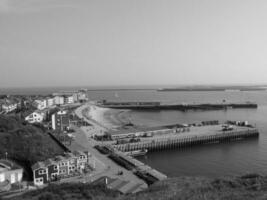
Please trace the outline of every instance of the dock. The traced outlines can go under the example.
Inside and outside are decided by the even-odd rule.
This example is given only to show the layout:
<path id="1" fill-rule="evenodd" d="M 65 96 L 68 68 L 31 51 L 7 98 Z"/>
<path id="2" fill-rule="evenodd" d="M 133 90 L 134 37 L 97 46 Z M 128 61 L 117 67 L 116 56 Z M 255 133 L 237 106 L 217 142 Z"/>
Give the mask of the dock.
<path id="1" fill-rule="evenodd" d="M 221 103 L 209 103 L 197 104 L 193 104 L 181 103 L 183 104 L 174 103 L 152 102 L 111 102 L 103 101 L 98 103 L 98 106 L 109 108 L 117 109 L 121 109 L 142 110 L 178 110 L 182 111 L 193 110 L 208 110 L 239 109 L 243 108 L 241 109 L 248 108 L 255 109 L 259 106 L 255 103 L 250 102 L 238 103 L 225 103 L 227 102 Z"/>
<path id="2" fill-rule="evenodd" d="M 227 142 L 244 139 L 255 137 L 259 137 L 259 130 L 253 127 L 239 126 L 233 126 L 233 130 L 222 131 L 222 125 L 206 125 L 208 126 L 196 127 L 192 127 L 185 129 L 181 132 L 174 131 L 170 134 L 163 134 L 155 136 L 150 137 L 146 137 L 140 138 L 140 141 L 138 142 L 119 144 L 112 145 L 118 150 L 123 152 L 139 150 L 146 149 L 149 151 L 168 149 L 175 148 L 181 148 L 190 147 L 194 145 L 197 145 L 213 143 Z"/>
<path id="3" fill-rule="evenodd" d="M 143 180 L 149 185 L 150 185 L 158 181 L 160 181 L 166 179 L 167 177 L 166 175 L 156 170 L 132 157 L 125 154 L 125 153 L 113 148 L 109 146 L 102 146 L 105 148 L 109 148 L 110 150 L 109 158 L 115 162 L 119 165 L 130 171 L 138 177 Z"/>

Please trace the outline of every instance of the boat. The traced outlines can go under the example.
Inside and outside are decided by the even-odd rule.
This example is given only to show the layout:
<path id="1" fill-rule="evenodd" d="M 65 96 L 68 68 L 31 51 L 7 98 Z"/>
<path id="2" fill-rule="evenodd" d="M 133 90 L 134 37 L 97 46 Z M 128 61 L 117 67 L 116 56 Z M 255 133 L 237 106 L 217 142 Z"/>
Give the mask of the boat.
<path id="1" fill-rule="evenodd" d="M 133 156 L 134 157 L 139 156 L 143 156 L 149 151 L 146 149 L 141 149 L 143 150 L 138 150 L 126 152 L 124 153 L 128 156 Z"/>

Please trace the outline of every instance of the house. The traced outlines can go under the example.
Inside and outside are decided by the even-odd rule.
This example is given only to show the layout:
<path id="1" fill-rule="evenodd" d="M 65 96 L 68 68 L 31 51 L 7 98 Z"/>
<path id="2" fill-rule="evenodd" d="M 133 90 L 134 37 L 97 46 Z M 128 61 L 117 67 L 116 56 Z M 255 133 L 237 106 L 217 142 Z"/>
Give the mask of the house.
<path id="1" fill-rule="evenodd" d="M 64 96 L 64 103 L 66 104 L 70 104 L 74 103 L 74 98 L 71 94 L 70 96 Z"/>
<path id="2" fill-rule="evenodd" d="M 58 111 L 58 112 L 53 114 L 52 117 L 52 129 L 54 130 L 58 130 L 63 131 L 68 129 L 70 125 L 69 114 L 67 111 L 65 111 L 61 110 L 63 111 Z"/>
<path id="3" fill-rule="evenodd" d="M 86 152 L 78 151 L 74 151 L 73 153 L 76 159 L 77 165 L 77 170 L 80 171 L 84 170 L 86 167 L 87 162 L 88 164 L 88 160 L 87 153 Z"/>
<path id="4" fill-rule="evenodd" d="M 46 99 L 47 103 L 47 106 L 50 107 L 54 106 L 55 102 L 55 99 L 53 98 L 48 98 Z"/>
<path id="5" fill-rule="evenodd" d="M 35 100 L 33 104 L 34 104 L 34 105 L 38 110 L 42 110 L 46 108 L 47 108 L 47 101 L 44 99 L 40 100 Z"/>
<path id="6" fill-rule="evenodd" d="M 48 177 L 47 177 L 48 179 L 47 180 L 51 182 L 52 181 L 56 181 L 58 176 L 59 176 L 59 167 L 58 163 L 55 160 L 49 159 L 45 161 L 45 165 L 47 168 Z"/>
<path id="7" fill-rule="evenodd" d="M 34 185 L 38 185 L 36 186 L 42 185 L 46 183 L 48 183 L 48 169 L 45 164 L 44 162 L 38 162 L 32 166 L 33 173 Z"/>
<path id="8" fill-rule="evenodd" d="M 7 191 L 11 189 L 12 184 L 20 183 L 22 181 L 23 173 L 23 168 L 18 165 L 14 162 L 9 160 L 5 160 L 1 159 L 0 162 L 0 192 L 3 191 Z"/>
<path id="9" fill-rule="evenodd" d="M 35 111 L 29 115 L 25 118 L 25 121 L 28 121 L 30 123 L 40 123 L 44 120 L 45 116 L 45 113 L 38 110 Z"/>
<path id="10" fill-rule="evenodd" d="M 69 173 L 69 159 L 66 157 L 61 156 L 57 156 L 55 159 L 55 160 L 58 164 L 59 168 L 58 169 L 59 176 L 63 177 L 68 175 Z"/>
<path id="11" fill-rule="evenodd" d="M 87 92 L 83 90 L 79 90 L 79 92 L 77 94 L 77 100 L 80 102 L 84 102 L 88 100 Z"/>
<path id="12" fill-rule="evenodd" d="M 54 99 L 54 103 L 57 105 L 63 105 L 64 103 L 64 97 L 60 96 L 55 96 Z"/>
<path id="13" fill-rule="evenodd" d="M 84 171 L 89 165 L 89 160 L 90 154 L 87 152 L 76 151 L 78 152 L 68 153 L 64 155 L 57 156 L 53 159 L 49 159 L 45 161 L 41 162 L 38 162 L 32 166 L 34 182 L 35 185 L 40 186 L 47 183 L 57 181 L 61 179 L 67 178 L 71 176 L 75 176 L 79 175 L 84 172 Z"/>
<path id="14" fill-rule="evenodd" d="M 6 112 L 7 113 L 11 112 L 17 109 L 18 105 L 17 103 L 7 102 L 2 105 L 2 110 Z"/>

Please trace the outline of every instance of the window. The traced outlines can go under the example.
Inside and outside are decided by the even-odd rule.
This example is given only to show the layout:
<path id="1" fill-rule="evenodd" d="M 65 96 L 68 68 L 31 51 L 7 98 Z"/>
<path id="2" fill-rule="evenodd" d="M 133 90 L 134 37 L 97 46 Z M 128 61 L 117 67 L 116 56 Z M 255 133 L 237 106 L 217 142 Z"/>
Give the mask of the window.
<path id="1" fill-rule="evenodd" d="M 21 181 L 22 179 L 22 173 L 18 173 L 18 181 Z"/>
<path id="2" fill-rule="evenodd" d="M 10 183 L 12 184 L 16 182 L 16 179 L 15 174 L 11 174 L 10 177 Z"/>
<path id="3" fill-rule="evenodd" d="M 57 166 L 54 166 L 54 170 L 57 170 Z"/>
<path id="4" fill-rule="evenodd" d="M 0 174 L 0 182 L 4 182 L 5 180 L 5 175 L 4 174 Z"/>
<path id="5" fill-rule="evenodd" d="M 46 170 L 39 170 L 39 174 L 42 175 L 42 174 L 46 174 Z"/>
<path id="6" fill-rule="evenodd" d="M 36 181 L 36 183 L 43 183 L 43 178 L 37 178 Z"/>

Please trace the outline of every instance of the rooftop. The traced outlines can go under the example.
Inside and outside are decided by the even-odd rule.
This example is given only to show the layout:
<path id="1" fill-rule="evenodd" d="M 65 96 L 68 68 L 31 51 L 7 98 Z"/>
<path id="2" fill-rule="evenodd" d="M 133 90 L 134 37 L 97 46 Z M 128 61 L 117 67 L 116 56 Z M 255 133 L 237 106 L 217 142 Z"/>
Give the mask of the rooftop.
<path id="1" fill-rule="evenodd" d="M 17 169 L 21 169 L 21 168 L 18 164 L 13 161 L 9 160 L 0 159 L 0 172 L 3 171 L 13 170 Z"/>

